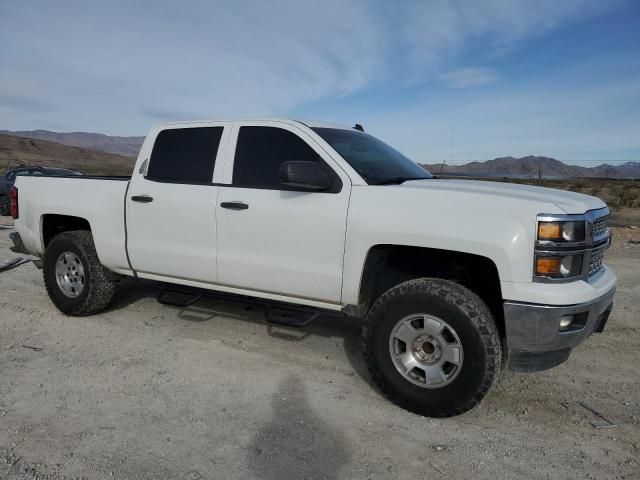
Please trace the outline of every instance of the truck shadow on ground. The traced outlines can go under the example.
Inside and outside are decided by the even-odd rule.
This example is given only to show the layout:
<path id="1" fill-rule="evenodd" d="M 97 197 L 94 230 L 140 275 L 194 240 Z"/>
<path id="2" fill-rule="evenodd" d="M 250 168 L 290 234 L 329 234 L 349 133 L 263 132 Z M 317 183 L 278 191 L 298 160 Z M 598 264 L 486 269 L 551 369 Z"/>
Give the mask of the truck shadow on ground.
<path id="1" fill-rule="evenodd" d="M 242 322 L 246 324 L 264 326 L 268 336 L 289 342 L 297 343 L 314 336 L 330 338 L 341 338 L 345 354 L 350 366 L 356 374 L 377 391 L 369 376 L 364 360 L 361 340 L 362 320 L 356 318 L 322 315 L 306 326 L 298 328 L 273 325 L 266 321 L 265 311 L 263 307 L 253 304 L 247 304 L 240 301 L 204 297 L 188 307 L 175 307 L 167 305 L 161 306 L 169 311 L 177 312 L 177 319 L 197 324 L 209 322 L 213 320 L 229 322 Z M 151 284 L 123 282 L 114 302 L 108 311 L 115 311 L 127 308 L 140 300 L 157 298 L 158 290 Z"/>
<path id="2" fill-rule="evenodd" d="M 294 376 L 289 376 L 279 386 L 271 401 L 273 412 L 271 418 L 259 428 L 249 449 L 247 460 L 249 468 L 255 477 L 267 480 L 279 480 L 288 478 L 323 479 L 336 479 L 342 467 L 349 464 L 353 456 L 344 434 L 318 416 L 309 404 L 303 382 Z"/>

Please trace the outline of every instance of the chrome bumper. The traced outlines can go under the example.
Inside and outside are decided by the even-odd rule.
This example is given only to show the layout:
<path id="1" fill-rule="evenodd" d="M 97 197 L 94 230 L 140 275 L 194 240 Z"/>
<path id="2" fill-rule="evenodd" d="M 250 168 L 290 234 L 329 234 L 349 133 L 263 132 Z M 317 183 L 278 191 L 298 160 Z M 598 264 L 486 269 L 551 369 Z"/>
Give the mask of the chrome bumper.
<path id="1" fill-rule="evenodd" d="M 602 331 L 607 321 L 613 305 L 614 288 L 606 294 L 592 301 L 574 305 L 558 306 L 523 303 L 508 301 L 504 302 L 504 314 L 507 346 L 509 350 L 509 369 L 517 371 L 537 371 L 551 368 L 565 361 L 569 356 L 571 350 L 593 333 Z M 567 327 L 561 328 L 561 319 L 572 322 Z"/>

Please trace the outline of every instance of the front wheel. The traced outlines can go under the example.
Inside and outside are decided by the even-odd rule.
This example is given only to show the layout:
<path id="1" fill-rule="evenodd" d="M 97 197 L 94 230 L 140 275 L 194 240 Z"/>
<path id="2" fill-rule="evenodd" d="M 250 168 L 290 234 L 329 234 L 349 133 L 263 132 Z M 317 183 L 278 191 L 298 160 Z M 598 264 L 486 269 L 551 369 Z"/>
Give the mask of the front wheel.
<path id="1" fill-rule="evenodd" d="M 442 279 L 423 278 L 405 282 L 394 287 L 381 295 L 371 308 L 365 320 L 363 335 L 365 359 L 372 378 L 384 394 L 397 405 L 418 414 L 431 417 L 447 417 L 463 413 L 478 404 L 486 394 L 499 373 L 501 364 L 501 343 L 493 318 L 488 308 L 478 296 L 461 285 Z"/>
<path id="2" fill-rule="evenodd" d="M 108 271 L 99 261 L 90 231 L 79 230 L 60 233 L 51 240 L 46 249 L 43 268 L 44 281 L 48 293 L 55 306 L 63 313 L 74 316 L 82 316 L 94 314 L 106 308 L 114 298 L 116 290 L 116 284 L 108 278 Z"/>

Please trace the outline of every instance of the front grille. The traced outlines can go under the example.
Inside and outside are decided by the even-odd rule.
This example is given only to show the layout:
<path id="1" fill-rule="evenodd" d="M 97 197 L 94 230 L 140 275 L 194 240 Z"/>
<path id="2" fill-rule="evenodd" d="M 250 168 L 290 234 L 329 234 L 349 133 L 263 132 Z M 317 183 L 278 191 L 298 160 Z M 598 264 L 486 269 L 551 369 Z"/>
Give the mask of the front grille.
<path id="1" fill-rule="evenodd" d="M 609 215 L 594 219 L 592 226 L 592 239 L 595 240 L 607 234 L 609 227 Z"/>
<path id="2" fill-rule="evenodd" d="M 602 250 L 595 251 L 591 253 L 591 258 L 590 258 L 588 274 L 590 276 L 598 272 L 602 269 L 603 265 L 604 257 L 604 249 L 600 249 Z"/>

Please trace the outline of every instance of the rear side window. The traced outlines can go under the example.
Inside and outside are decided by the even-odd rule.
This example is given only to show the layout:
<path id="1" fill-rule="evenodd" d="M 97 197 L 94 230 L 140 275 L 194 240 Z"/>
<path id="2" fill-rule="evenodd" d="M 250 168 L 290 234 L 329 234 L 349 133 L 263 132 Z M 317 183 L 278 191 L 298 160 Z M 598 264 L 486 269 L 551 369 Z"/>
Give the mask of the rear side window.
<path id="1" fill-rule="evenodd" d="M 199 127 L 197 128 L 169 129 L 160 132 L 155 141 L 151 156 L 146 178 L 150 180 L 181 183 L 210 184 L 212 180 L 216 156 L 224 127 Z"/>
<path id="2" fill-rule="evenodd" d="M 270 127 L 247 126 L 240 128 L 236 148 L 233 173 L 233 184 L 237 186 L 281 190 L 288 190 L 293 189 L 280 183 L 279 172 L 282 163 L 288 161 L 308 161 L 317 162 L 321 161 L 319 155 L 303 140 L 294 133 L 280 128 Z"/>

